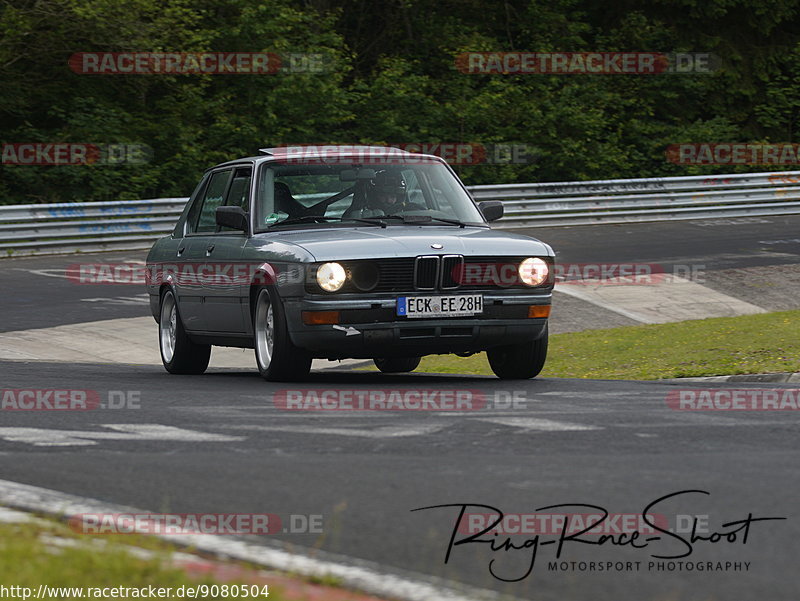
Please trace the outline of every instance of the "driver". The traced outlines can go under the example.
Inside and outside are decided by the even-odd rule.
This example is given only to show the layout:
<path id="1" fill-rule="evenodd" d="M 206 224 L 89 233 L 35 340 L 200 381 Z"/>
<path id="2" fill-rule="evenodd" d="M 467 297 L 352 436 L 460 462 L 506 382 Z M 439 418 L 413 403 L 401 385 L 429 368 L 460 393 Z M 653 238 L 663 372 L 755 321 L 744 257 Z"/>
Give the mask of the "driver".
<path id="1" fill-rule="evenodd" d="M 386 215 L 397 213 L 404 210 L 408 205 L 406 197 L 406 184 L 403 178 L 399 175 L 391 174 L 385 170 L 377 173 L 374 179 L 371 180 L 367 193 L 367 208 L 373 211 L 381 211 Z"/>

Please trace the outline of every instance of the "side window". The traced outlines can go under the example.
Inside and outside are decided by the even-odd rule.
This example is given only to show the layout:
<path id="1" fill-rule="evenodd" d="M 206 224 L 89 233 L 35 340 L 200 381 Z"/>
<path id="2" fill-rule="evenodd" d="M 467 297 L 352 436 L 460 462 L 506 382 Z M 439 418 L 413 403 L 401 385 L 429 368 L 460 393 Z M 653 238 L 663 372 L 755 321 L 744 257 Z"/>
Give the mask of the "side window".
<path id="1" fill-rule="evenodd" d="M 236 168 L 224 203 L 227 206 L 239 206 L 247 213 L 249 213 L 249 201 L 252 171 L 250 167 L 244 168 Z M 220 231 L 238 231 L 223 226 Z"/>
<path id="2" fill-rule="evenodd" d="M 215 232 L 217 227 L 215 214 L 216 208 L 222 204 L 227 184 L 231 173 L 230 169 L 212 174 L 210 178 L 201 202 L 199 210 L 199 214 L 196 225 L 194 232 Z"/>
<path id="3" fill-rule="evenodd" d="M 252 170 L 249 168 L 237 168 L 234 173 L 233 179 L 228 193 L 226 199 L 225 205 L 230 206 L 240 206 L 245 212 L 249 212 L 249 201 L 248 203 Z"/>

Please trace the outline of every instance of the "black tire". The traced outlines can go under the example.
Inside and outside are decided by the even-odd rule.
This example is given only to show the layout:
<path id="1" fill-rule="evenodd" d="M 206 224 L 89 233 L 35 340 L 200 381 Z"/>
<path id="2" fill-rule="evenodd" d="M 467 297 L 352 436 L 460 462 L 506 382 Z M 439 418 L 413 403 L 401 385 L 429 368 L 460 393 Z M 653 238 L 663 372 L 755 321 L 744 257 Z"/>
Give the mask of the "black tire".
<path id="1" fill-rule="evenodd" d="M 494 348 L 487 351 L 488 360 L 492 370 L 499 379 L 528 379 L 536 377 L 541 371 L 546 361 L 549 335 L 546 325 L 541 336 L 533 341 Z"/>
<path id="2" fill-rule="evenodd" d="M 403 357 L 401 358 L 377 358 L 373 359 L 376 366 L 382 373 L 402 373 L 411 372 L 419 366 L 422 357 Z"/>
<path id="3" fill-rule="evenodd" d="M 292 344 L 289 336 L 283 307 L 272 287 L 263 287 L 256 292 L 253 313 L 254 344 L 257 366 L 262 377 L 269 381 L 291 381 L 305 379 L 309 374 L 312 358 L 304 351 Z M 270 320 L 272 325 L 268 327 Z"/>
<path id="4" fill-rule="evenodd" d="M 159 319 L 159 345 L 162 362 L 166 370 L 172 374 L 188 374 L 195 375 L 204 373 L 208 366 L 211 353 L 211 345 L 194 344 L 189 338 L 183 326 L 178 307 L 173 291 L 168 289 L 161 296 Z"/>

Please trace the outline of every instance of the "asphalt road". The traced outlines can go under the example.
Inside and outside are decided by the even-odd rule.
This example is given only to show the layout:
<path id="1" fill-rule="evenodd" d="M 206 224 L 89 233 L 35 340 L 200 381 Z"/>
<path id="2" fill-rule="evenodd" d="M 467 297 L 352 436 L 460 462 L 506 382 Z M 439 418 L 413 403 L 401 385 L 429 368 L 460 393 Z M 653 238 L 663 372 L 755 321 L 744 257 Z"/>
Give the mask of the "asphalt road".
<path id="1" fill-rule="evenodd" d="M 656 263 L 664 266 L 702 264 L 709 270 L 714 270 L 794 263 L 800 253 L 800 215 L 628 224 L 542 228 L 526 229 L 525 233 L 538 237 L 554 246 L 560 262 L 625 262 Z"/>
<path id="2" fill-rule="evenodd" d="M 473 392 L 503 399 L 516 392 L 521 406 L 458 412 L 289 412 L 274 406 L 274 393 L 298 388 L 264 383 L 255 373 L 221 369 L 200 377 L 169 376 L 160 367 L 0 361 L 2 389 L 91 389 L 105 398 L 111 391 L 134 392 L 141 408 L 86 411 L 0 411 L 0 478 L 159 512 L 260 513 L 323 515 L 323 533 L 283 533 L 259 539 L 262 544 L 374 562 L 387 572 L 407 570 L 539 601 L 640 600 L 665 601 L 795 600 L 800 580 L 794 565 L 799 531 L 796 508 L 800 482 L 796 458 L 798 412 L 687 412 L 668 408 L 665 395 L 687 384 L 542 379 L 504 384 L 493 378 L 317 372 L 303 388 L 318 390 L 416 389 Z M 666 269 L 693 264 L 704 271 L 705 285 L 771 310 L 797 307 L 800 216 L 713 221 L 535 229 L 527 232 L 554 245 L 562 263 L 657 263 Z M 530 551 L 492 551 L 487 544 L 465 544 L 454 548 L 448 563 L 443 563 L 458 509 L 410 511 L 423 506 L 466 503 L 490 505 L 509 513 L 530 513 L 543 506 L 568 503 L 595 504 L 615 513 L 640 513 L 650 501 L 687 488 L 708 491 L 678 497 L 657 506 L 674 527 L 677 514 L 708 516 L 711 532 L 730 530 L 721 524 L 755 516 L 788 516 L 789 520 L 752 523 L 747 541 L 698 542 L 687 561 L 749 562 L 749 571 L 648 571 L 651 554 L 681 554 L 685 546 L 666 535 L 646 548 L 565 543 L 560 560 L 641 562 L 641 570 L 620 572 L 550 571 L 547 564 L 555 558 L 554 534 L 544 536 L 532 575 L 514 584 L 492 577 L 489 562 L 497 575 L 510 579 L 525 574 Z M 0 261 L 2 332 L 147 315 L 146 299 L 138 286 L 78 285 L 63 276 L 66 266 L 77 263 L 142 261 L 144 253 L 106 253 L 92 256 L 26 258 Z M 626 319 L 561 295 L 562 306 L 580 321 L 580 310 L 616 326 Z M 511 538 L 520 547 L 532 534 Z"/>
<path id="3" fill-rule="evenodd" d="M 0 260 L 0 304 L 3 316 L 0 322 L 0 332 L 7 332 L 110 319 L 148 315 L 147 293 L 143 285 L 121 284 L 80 284 L 68 276 L 79 264 L 114 263 L 144 263 L 146 252 L 132 251 L 124 253 L 105 253 L 77 255 L 9 258 Z"/>
<path id="4" fill-rule="evenodd" d="M 123 410 L 2 412 L 0 431 L 0 478 L 160 512 L 261 513 L 323 515 L 323 534 L 280 534 L 261 540 L 266 545 L 284 544 L 303 554 L 309 549 L 377 562 L 387 571 L 409 570 L 535 600 L 707 600 L 795 599 L 800 581 L 795 565 L 798 535 L 797 502 L 800 480 L 796 459 L 798 412 L 688 412 L 668 408 L 665 398 L 677 384 L 547 379 L 503 384 L 492 378 L 415 375 L 393 377 L 365 373 L 317 374 L 304 386 L 267 384 L 251 373 L 222 372 L 196 377 L 170 376 L 157 367 L 0 363 L 4 388 L 96 389 L 104 399 L 109 390 L 139 391 L 140 408 Z M 541 547 L 532 576 L 516 583 L 505 583 L 489 575 L 490 560 L 497 574 L 510 579 L 524 574 L 531 555 L 518 551 L 491 552 L 484 543 L 456 547 L 447 566 L 443 561 L 457 513 L 454 508 L 412 512 L 415 508 L 443 504 L 486 504 L 510 513 L 528 513 L 546 505 L 583 503 L 602 506 L 612 513 L 641 513 L 648 503 L 672 492 L 700 488 L 711 495 L 684 495 L 655 508 L 675 526 L 676 515 L 708 515 L 710 532 L 731 530 L 720 525 L 748 517 L 789 517 L 788 521 L 752 523 L 747 542 L 697 543 L 689 561 L 749 562 L 749 572 L 647 571 L 650 554 L 681 554 L 685 546 L 668 537 L 646 549 L 572 544 L 564 548 L 561 561 L 642 561 L 640 571 L 601 573 L 548 571 L 548 562 L 555 559 L 555 545 Z M 519 406 L 471 411 L 311 412 L 277 409 L 273 396 L 278 390 L 404 389 L 469 390 L 502 399 L 516 392 Z M 97 432 L 132 430 L 129 424 L 154 424 L 233 438 L 200 442 L 130 437 L 105 438 Z M 518 546 L 532 535 L 514 538 Z"/>

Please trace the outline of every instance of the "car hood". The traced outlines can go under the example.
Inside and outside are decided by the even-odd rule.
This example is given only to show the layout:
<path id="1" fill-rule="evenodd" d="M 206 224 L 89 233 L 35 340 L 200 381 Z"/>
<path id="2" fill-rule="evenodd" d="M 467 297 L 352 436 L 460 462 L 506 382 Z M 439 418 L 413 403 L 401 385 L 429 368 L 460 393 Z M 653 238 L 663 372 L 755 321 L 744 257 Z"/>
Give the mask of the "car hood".
<path id="1" fill-rule="evenodd" d="M 311 254 L 316 261 L 417 256 L 424 254 L 462 254 L 466 256 L 519 256 L 524 255 L 537 256 L 554 256 L 553 252 L 549 245 L 527 236 L 508 232 L 475 227 L 459 228 L 455 226 L 428 226 L 391 225 L 386 228 L 332 228 L 288 231 L 271 234 L 274 240 L 297 245 Z M 432 248 L 437 243 L 443 248 Z"/>

